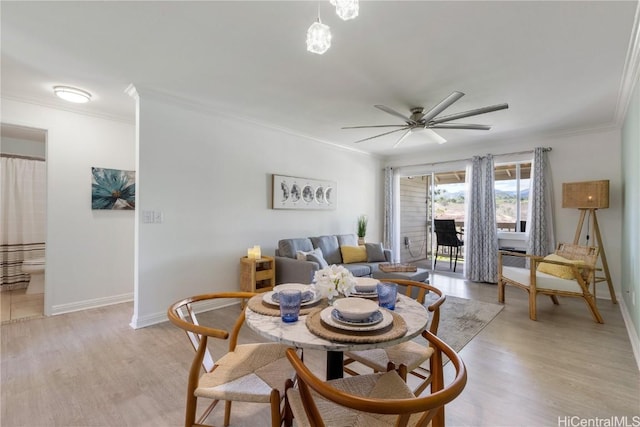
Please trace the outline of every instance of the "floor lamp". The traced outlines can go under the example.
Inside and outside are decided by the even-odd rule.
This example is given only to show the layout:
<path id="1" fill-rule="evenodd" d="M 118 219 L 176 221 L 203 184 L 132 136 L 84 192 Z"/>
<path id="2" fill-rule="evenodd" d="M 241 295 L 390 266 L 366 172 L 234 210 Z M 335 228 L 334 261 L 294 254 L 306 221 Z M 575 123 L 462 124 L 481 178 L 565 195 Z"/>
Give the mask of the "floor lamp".
<path id="1" fill-rule="evenodd" d="M 562 208 L 576 208 L 580 210 L 580 215 L 573 244 L 578 244 L 587 214 L 588 214 L 587 246 L 590 234 L 595 236 L 595 245 L 599 247 L 599 255 L 602 261 L 602 265 L 605 277 L 598 277 L 594 275 L 593 292 L 595 297 L 597 283 L 605 281 L 607 282 L 612 302 L 617 304 L 617 301 L 609 270 L 604 247 L 597 219 L 596 213 L 598 209 L 604 209 L 609 207 L 609 180 L 601 180 L 597 181 L 592 181 L 568 183 L 563 183 L 563 191 Z"/>

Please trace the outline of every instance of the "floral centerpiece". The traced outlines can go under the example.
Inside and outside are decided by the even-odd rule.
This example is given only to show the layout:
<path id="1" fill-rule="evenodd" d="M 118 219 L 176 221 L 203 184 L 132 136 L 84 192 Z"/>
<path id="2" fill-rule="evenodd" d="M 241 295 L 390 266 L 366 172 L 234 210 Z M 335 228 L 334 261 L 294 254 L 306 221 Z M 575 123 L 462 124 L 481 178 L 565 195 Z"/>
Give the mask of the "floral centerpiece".
<path id="1" fill-rule="evenodd" d="M 349 270 L 342 266 L 332 265 L 331 266 L 321 269 L 315 272 L 312 286 L 316 293 L 331 300 L 341 295 L 347 297 L 355 290 L 356 280 Z"/>

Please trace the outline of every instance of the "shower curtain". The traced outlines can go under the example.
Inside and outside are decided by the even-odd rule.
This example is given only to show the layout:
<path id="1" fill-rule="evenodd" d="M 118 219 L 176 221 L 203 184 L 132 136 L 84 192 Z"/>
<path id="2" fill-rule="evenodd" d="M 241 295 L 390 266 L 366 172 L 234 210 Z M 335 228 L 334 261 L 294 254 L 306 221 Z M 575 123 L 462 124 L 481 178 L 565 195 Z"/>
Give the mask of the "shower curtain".
<path id="1" fill-rule="evenodd" d="M 28 286 L 29 276 L 22 273 L 21 266 L 25 259 L 44 257 L 45 252 L 46 202 L 46 165 L 44 160 L 3 155 L 0 159 L 0 184 L 1 188 L 0 215 L 0 285 L 2 290 L 22 288 Z"/>

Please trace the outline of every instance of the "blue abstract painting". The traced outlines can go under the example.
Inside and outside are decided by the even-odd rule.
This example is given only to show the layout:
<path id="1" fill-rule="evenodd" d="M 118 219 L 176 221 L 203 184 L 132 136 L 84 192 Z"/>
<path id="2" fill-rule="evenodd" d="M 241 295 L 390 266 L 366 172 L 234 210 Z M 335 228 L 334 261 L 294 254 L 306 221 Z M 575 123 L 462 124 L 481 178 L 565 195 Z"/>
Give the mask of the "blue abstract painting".
<path id="1" fill-rule="evenodd" d="M 92 209 L 97 210 L 135 210 L 135 171 L 130 171 L 92 167 Z"/>

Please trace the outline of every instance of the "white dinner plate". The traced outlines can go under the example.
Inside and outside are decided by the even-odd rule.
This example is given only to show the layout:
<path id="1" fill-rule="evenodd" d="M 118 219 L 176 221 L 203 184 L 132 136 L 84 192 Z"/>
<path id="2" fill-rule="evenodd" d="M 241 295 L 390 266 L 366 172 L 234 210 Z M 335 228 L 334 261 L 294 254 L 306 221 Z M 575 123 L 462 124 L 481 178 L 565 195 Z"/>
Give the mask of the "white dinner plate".
<path id="1" fill-rule="evenodd" d="M 350 293 L 350 297 L 369 298 L 377 298 L 378 294 L 377 295 L 377 290 L 376 290 L 372 292 L 359 292 L 355 291 Z"/>
<path id="2" fill-rule="evenodd" d="M 332 314 L 334 308 L 331 306 L 322 310 L 320 314 L 321 320 L 326 324 L 334 328 L 352 331 L 373 331 L 385 328 L 393 323 L 393 316 L 387 309 L 381 309 L 380 311 L 383 317 L 380 322 L 369 326 L 352 325 L 341 323 L 333 319 Z"/>

